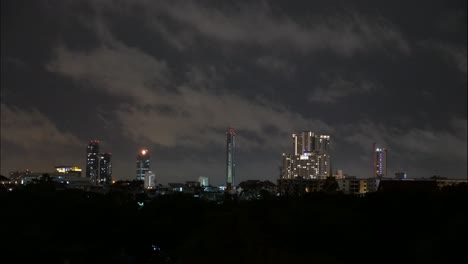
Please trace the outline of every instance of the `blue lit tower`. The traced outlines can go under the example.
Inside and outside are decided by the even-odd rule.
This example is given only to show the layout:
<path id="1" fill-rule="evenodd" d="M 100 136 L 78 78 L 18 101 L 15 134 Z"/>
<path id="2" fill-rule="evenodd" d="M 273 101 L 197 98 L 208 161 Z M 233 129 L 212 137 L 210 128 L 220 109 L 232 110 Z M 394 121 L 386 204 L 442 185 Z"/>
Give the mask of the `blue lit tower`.
<path id="1" fill-rule="evenodd" d="M 102 153 L 100 156 L 100 167 L 99 171 L 100 171 L 99 179 L 99 183 L 102 184 L 110 184 L 112 179 L 112 165 L 111 158 L 112 154 L 110 153 Z"/>
<path id="2" fill-rule="evenodd" d="M 150 157 L 147 149 L 142 149 L 140 153 L 139 153 L 137 157 L 136 168 L 137 166 L 136 175 L 136 179 L 139 180 L 144 181 L 145 179 L 145 175 L 149 170 L 150 172 Z"/>
<path id="3" fill-rule="evenodd" d="M 230 128 L 229 128 L 226 133 L 227 137 L 227 142 L 226 169 L 226 188 L 229 189 L 235 185 L 235 155 L 234 157 L 235 149 L 235 139 L 236 133 L 234 129 Z"/>
<path id="4" fill-rule="evenodd" d="M 86 173 L 86 177 L 89 178 L 92 184 L 97 184 L 97 182 L 99 174 L 99 141 L 97 140 L 91 140 L 88 145 L 87 148 L 87 154 Z"/>
<path id="5" fill-rule="evenodd" d="M 373 145 L 373 177 L 377 178 L 388 177 L 387 172 L 387 148 L 377 146 L 375 142 Z"/>

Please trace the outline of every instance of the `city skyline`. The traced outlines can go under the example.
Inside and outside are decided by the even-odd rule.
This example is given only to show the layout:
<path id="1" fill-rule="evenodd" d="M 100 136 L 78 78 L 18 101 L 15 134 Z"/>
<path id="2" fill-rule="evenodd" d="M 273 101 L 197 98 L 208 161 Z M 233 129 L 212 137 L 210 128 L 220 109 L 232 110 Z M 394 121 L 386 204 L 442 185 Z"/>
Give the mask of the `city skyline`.
<path id="1" fill-rule="evenodd" d="M 90 139 L 100 139 L 100 148 L 112 151 L 112 178 L 116 180 L 135 180 L 135 157 L 143 145 L 151 155 L 151 169 L 155 171 L 158 183 L 183 182 L 204 175 L 215 186 L 226 182 L 226 128 L 231 126 L 240 133 L 236 138 L 236 183 L 251 179 L 275 181 L 279 177 L 278 167 L 282 165 L 281 153 L 291 153 L 291 133 L 308 130 L 321 135 L 330 135 L 333 170 L 364 178 L 372 176 L 372 143 L 388 148 L 388 177 L 404 168 L 409 178 L 430 177 L 434 175 L 460 179 L 467 178 L 467 90 L 466 85 L 467 1 L 412 1 L 403 5 L 397 1 L 378 3 L 371 1 L 346 2 L 326 1 L 301 1 L 291 4 L 281 1 L 244 2 L 188 1 L 155 2 L 141 1 L 32 1 L 27 4 L 7 0 L 1 2 L 1 93 L 0 174 L 7 176 L 10 171 L 29 169 L 36 171 L 51 171 L 57 165 L 67 164 L 86 169 L 86 160 L 83 152 Z"/>

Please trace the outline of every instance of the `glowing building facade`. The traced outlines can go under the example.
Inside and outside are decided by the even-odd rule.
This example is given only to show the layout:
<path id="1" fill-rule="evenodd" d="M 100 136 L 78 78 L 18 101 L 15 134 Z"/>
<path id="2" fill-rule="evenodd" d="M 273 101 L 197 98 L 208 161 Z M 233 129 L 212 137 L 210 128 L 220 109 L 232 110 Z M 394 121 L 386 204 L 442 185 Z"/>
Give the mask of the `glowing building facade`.
<path id="1" fill-rule="evenodd" d="M 378 178 L 388 177 L 387 172 L 387 148 L 386 148 L 379 146 L 375 143 L 373 145 L 373 177 Z"/>
<path id="2" fill-rule="evenodd" d="M 147 189 L 151 189 L 156 187 L 156 174 L 151 171 L 147 171 L 145 175 L 144 182 L 144 187 Z"/>
<path id="3" fill-rule="evenodd" d="M 87 154 L 86 173 L 86 177 L 89 178 L 90 182 L 93 184 L 97 184 L 98 180 L 99 172 L 99 141 L 97 140 L 91 140 L 88 145 L 87 148 Z"/>
<path id="4" fill-rule="evenodd" d="M 209 178 L 207 177 L 200 176 L 199 178 L 198 176 L 198 181 L 200 186 L 203 187 L 209 186 Z"/>
<path id="5" fill-rule="evenodd" d="M 226 133 L 227 139 L 226 144 L 227 142 L 226 149 L 226 187 L 229 189 L 234 186 L 235 186 L 235 141 L 236 133 L 234 129 L 230 128 L 229 128 Z"/>
<path id="6" fill-rule="evenodd" d="M 146 173 L 150 171 L 150 157 L 149 153 L 147 149 L 142 149 L 140 153 L 138 154 L 136 164 L 136 180 L 140 180 L 144 182 Z"/>
<path id="7" fill-rule="evenodd" d="M 112 181 L 112 164 L 111 160 L 112 154 L 110 153 L 102 153 L 104 154 L 100 154 L 100 156 L 99 181 L 98 179 L 99 184 L 110 184 Z"/>
<path id="8" fill-rule="evenodd" d="M 305 179 L 324 179 L 330 175 L 330 156 L 329 152 L 330 136 L 326 135 L 319 135 L 309 131 L 304 131 L 304 132 L 292 134 L 293 154 L 283 154 L 283 164 L 280 177 L 284 179 L 304 178 Z"/>
<path id="9" fill-rule="evenodd" d="M 80 176 L 82 171 L 79 167 L 75 166 L 70 166 L 64 165 L 66 166 L 56 166 L 55 168 L 56 172 L 63 173 L 74 174 Z"/>

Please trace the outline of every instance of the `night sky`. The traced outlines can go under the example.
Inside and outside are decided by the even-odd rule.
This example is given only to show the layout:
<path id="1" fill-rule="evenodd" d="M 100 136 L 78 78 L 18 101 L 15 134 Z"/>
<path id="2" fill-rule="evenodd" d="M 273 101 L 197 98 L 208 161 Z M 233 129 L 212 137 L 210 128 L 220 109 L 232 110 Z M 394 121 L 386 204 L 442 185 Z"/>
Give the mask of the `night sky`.
<path id="1" fill-rule="evenodd" d="M 208 176 L 212 184 L 224 184 L 226 155 L 225 132 L 230 125 L 237 130 L 237 182 L 249 179 L 277 181 L 282 153 L 292 152 L 291 132 L 307 130 L 330 135 L 332 140 L 332 170 L 343 169 L 346 174 L 370 178 L 372 142 L 387 146 L 389 174 L 402 169 L 407 170 L 409 177 L 429 177 L 436 174 L 450 178 L 467 178 L 467 1 L 148 1 L 80 1 L 39 1 L 1 0 L 1 175 L 20 168 L 44 172 L 58 165 L 77 165 L 85 170 L 86 144 L 92 139 L 100 139 L 102 151 L 113 153 L 113 178 L 118 179 L 135 179 L 136 156 L 143 146 L 150 151 L 152 169 L 161 183 L 195 180 L 199 176 Z"/>

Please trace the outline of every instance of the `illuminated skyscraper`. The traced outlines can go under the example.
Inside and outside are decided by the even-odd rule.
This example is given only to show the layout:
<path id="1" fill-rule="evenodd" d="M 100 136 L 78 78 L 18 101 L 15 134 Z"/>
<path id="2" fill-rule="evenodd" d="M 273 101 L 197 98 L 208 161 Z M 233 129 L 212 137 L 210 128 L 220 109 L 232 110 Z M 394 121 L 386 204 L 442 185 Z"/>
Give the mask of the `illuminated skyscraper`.
<path id="1" fill-rule="evenodd" d="M 136 179 L 139 180 L 144 181 L 145 179 L 145 175 L 149 170 L 150 172 L 150 158 L 149 153 L 147 149 L 142 149 L 140 153 L 139 153 L 137 157 L 136 168 L 137 166 L 136 175 Z"/>
<path id="2" fill-rule="evenodd" d="M 389 176 L 387 174 L 387 148 L 377 146 L 375 142 L 373 145 L 373 177 L 380 178 Z"/>
<path id="3" fill-rule="evenodd" d="M 99 181 L 97 181 L 101 184 L 110 184 L 112 180 L 112 165 L 111 158 L 112 154 L 110 153 L 104 153 L 100 155 L 100 167 L 99 171 L 100 171 L 99 177 Z"/>
<path id="4" fill-rule="evenodd" d="M 87 148 L 87 156 L 86 173 L 86 177 L 89 178 L 91 183 L 93 184 L 97 184 L 97 182 L 99 174 L 99 159 L 98 155 L 99 151 L 99 141 L 97 140 L 91 140 L 88 145 Z"/>
<path id="5" fill-rule="evenodd" d="M 304 132 L 296 133 L 292 134 L 293 142 L 293 155 L 302 155 L 306 152 L 313 152 L 313 151 L 325 153 L 329 153 L 329 144 L 330 136 L 326 135 L 319 135 L 314 133 L 310 131 L 302 131 Z"/>
<path id="6" fill-rule="evenodd" d="M 145 175 L 144 183 L 144 187 L 147 189 L 150 189 L 156 187 L 156 180 L 155 173 L 154 173 L 151 171 L 147 171 Z"/>
<path id="7" fill-rule="evenodd" d="M 207 177 L 199 176 L 198 179 L 199 184 L 202 188 L 203 187 L 209 186 L 209 178 Z"/>
<path id="8" fill-rule="evenodd" d="M 304 132 L 292 134 L 293 142 L 293 155 L 303 155 L 305 151 L 306 152 L 310 152 L 315 149 L 315 144 L 316 142 L 314 133 L 309 131 L 304 131 Z"/>
<path id="9" fill-rule="evenodd" d="M 331 175 L 331 158 L 329 148 L 330 140 L 330 136 L 328 135 L 317 135 L 315 139 L 316 142 L 315 147 L 315 153 L 317 153 L 318 173 L 319 174 L 321 178 L 325 178 Z"/>
<path id="10" fill-rule="evenodd" d="M 319 135 L 309 131 L 306 131 L 292 134 L 293 142 L 293 154 L 289 155 L 283 154 L 283 166 L 281 170 L 281 178 L 286 179 L 302 178 L 309 179 L 323 179 L 330 176 L 330 151 L 329 153 L 330 136 L 326 135 Z"/>
<path id="11" fill-rule="evenodd" d="M 235 155 L 234 157 L 235 151 L 235 139 L 236 133 L 234 129 L 230 128 L 229 128 L 226 133 L 227 139 L 227 143 L 226 152 L 227 150 L 226 159 L 226 188 L 230 189 L 231 187 L 235 186 Z"/>

